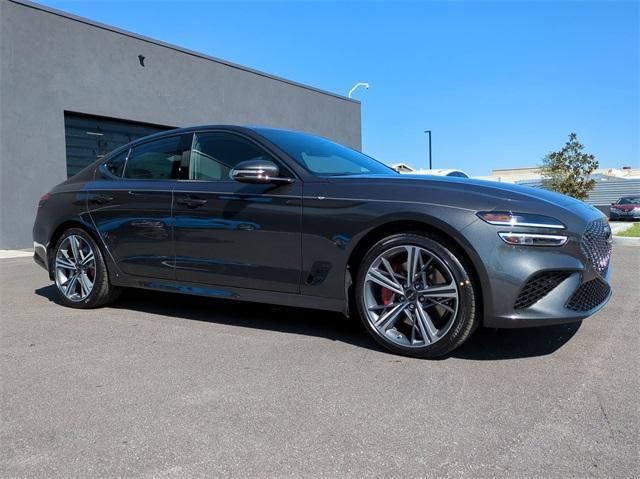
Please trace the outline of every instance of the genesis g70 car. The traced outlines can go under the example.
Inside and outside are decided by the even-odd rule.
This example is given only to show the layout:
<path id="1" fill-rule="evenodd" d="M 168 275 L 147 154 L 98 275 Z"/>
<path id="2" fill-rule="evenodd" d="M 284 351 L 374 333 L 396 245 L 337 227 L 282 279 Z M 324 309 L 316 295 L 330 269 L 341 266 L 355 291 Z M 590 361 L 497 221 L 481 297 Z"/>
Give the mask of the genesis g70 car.
<path id="1" fill-rule="evenodd" d="M 506 184 L 451 177 L 401 175 L 366 155 L 320 137 L 286 130 L 229 126 L 207 126 L 173 130 L 143 138 L 117 149 L 41 197 L 33 232 L 36 262 L 47 270 L 63 304 L 78 308 L 94 308 L 115 300 L 122 288 L 129 287 L 336 311 L 360 318 L 366 330 L 385 348 L 400 354 L 422 357 L 443 356 L 462 344 L 478 326 L 509 327 L 548 325 L 581 320 L 599 310 L 610 298 L 609 271 L 611 232 L 604 214 L 580 201 L 544 190 Z"/>

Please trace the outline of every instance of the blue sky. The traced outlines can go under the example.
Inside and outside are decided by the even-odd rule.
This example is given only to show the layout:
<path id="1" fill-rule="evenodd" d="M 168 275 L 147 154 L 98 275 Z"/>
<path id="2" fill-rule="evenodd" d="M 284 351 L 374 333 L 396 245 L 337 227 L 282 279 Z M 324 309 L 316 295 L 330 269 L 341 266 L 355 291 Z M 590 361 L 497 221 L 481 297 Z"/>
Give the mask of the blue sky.
<path id="1" fill-rule="evenodd" d="M 360 2 L 200 2 L 45 1 L 40 3 L 293 80 L 345 95 L 356 81 L 370 82 L 371 90 L 360 90 L 353 96 L 362 101 L 363 151 L 387 163 L 405 162 L 415 167 L 427 167 L 426 129 L 433 130 L 433 160 L 435 168 L 456 167 L 475 175 L 487 175 L 491 169 L 537 165 L 546 153 L 561 147 L 572 130 L 605 167 L 640 166 L 639 123 L 639 2 L 518 2 Z"/>

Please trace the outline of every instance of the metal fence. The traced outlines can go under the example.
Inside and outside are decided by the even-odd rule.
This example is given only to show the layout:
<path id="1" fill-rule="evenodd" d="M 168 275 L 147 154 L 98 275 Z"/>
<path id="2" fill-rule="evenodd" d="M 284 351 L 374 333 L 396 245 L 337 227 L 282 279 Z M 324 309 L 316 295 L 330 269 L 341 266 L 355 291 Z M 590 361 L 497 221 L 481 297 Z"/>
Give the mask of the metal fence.
<path id="1" fill-rule="evenodd" d="M 593 205 L 608 215 L 611 203 L 617 201 L 620 197 L 627 196 L 640 196 L 640 179 L 630 179 L 610 177 L 596 179 L 596 185 L 590 193 L 585 203 Z M 526 180 L 517 182 L 519 184 L 533 187 L 542 188 L 542 180 Z"/>

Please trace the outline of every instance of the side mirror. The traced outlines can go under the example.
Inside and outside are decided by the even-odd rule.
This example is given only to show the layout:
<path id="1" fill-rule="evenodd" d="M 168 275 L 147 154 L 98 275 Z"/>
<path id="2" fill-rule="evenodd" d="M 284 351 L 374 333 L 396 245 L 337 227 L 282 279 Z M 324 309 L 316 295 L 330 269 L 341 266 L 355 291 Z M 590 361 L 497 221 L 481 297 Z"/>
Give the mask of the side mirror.
<path id="1" fill-rule="evenodd" d="M 236 181 L 244 183 L 258 183 L 262 184 L 275 183 L 292 183 L 293 179 L 279 177 L 279 167 L 274 163 L 267 160 L 249 160 L 238 163 L 230 172 L 230 178 Z"/>

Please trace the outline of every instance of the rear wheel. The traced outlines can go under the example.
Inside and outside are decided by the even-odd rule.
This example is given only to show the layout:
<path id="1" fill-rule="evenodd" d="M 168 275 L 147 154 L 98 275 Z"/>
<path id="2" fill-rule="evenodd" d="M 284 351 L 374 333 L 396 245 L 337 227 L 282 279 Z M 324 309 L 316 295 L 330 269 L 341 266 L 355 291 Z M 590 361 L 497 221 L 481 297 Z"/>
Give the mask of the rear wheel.
<path id="1" fill-rule="evenodd" d="M 115 300 L 120 293 L 120 289 L 111 285 L 108 279 L 108 274 L 103 256 L 98 246 L 89 234 L 80 228 L 72 228 L 64 232 L 58 241 L 52 263 L 56 288 L 61 301 L 68 306 L 78 308 L 92 308 L 104 305 Z"/>
<path id="2" fill-rule="evenodd" d="M 446 354 L 462 344 L 471 334 L 477 325 L 476 295 L 472 278 L 461 256 L 443 240 L 416 234 L 397 234 L 378 242 L 366 254 L 359 269 L 356 284 L 355 297 L 359 313 L 365 327 L 375 340 L 389 350 L 404 355 L 418 357 L 438 357 Z"/>

